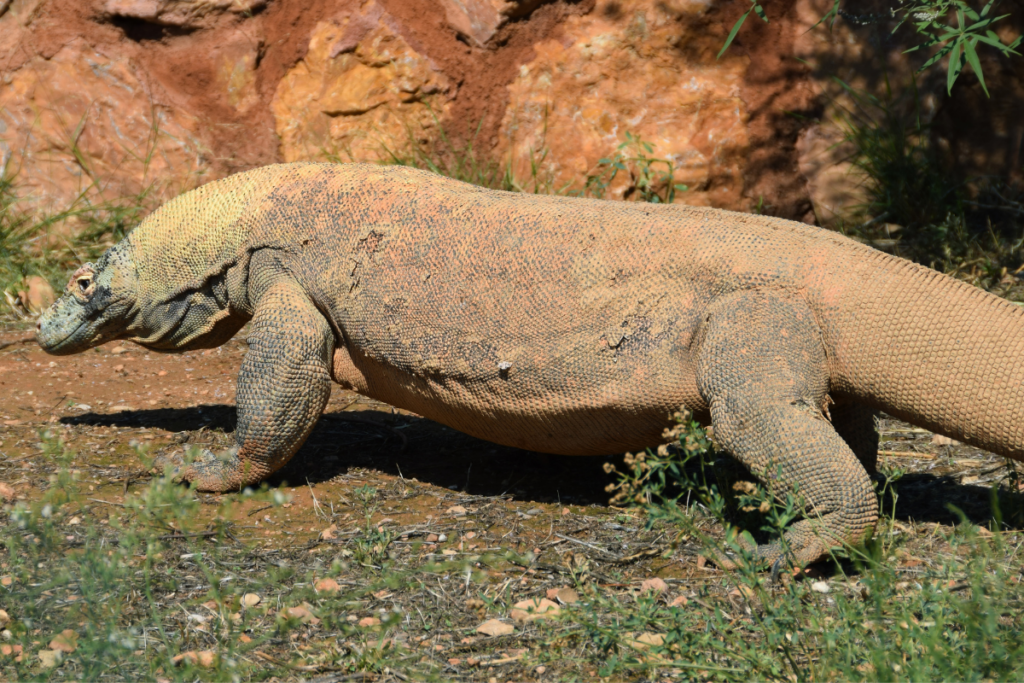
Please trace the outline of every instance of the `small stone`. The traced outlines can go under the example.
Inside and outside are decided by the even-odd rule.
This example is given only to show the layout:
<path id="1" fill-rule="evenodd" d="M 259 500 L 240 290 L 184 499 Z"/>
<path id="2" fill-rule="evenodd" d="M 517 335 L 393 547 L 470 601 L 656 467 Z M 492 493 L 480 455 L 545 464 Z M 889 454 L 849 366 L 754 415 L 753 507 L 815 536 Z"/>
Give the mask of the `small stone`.
<path id="1" fill-rule="evenodd" d="M 118 345 L 111 349 L 111 353 L 115 355 L 123 354 L 127 352 L 127 350 L 124 346 Z"/>
<path id="2" fill-rule="evenodd" d="M 644 649 L 651 646 L 661 646 L 664 642 L 664 634 L 653 633 L 649 632 L 644 632 L 635 637 L 633 640 L 634 645 L 640 649 Z"/>
<path id="3" fill-rule="evenodd" d="M 546 598 L 520 601 L 515 604 L 510 615 L 513 620 L 522 623 L 527 623 L 542 618 L 555 615 L 560 611 L 560 607 L 554 602 Z"/>
<path id="4" fill-rule="evenodd" d="M 512 634 L 515 630 L 513 625 L 505 623 L 497 619 L 491 619 L 479 624 L 476 628 L 476 632 L 493 637 Z"/>
<path id="5" fill-rule="evenodd" d="M 457 658 L 450 658 L 447 660 L 449 665 L 453 666 L 457 666 L 461 663 L 461 659 Z"/>
<path id="6" fill-rule="evenodd" d="M 655 592 L 659 594 L 666 592 L 668 590 L 668 586 L 665 581 L 655 576 L 654 578 L 643 580 L 641 587 L 641 592 Z"/>
<path id="7" fill-rule="evenodd" d="M 14 489 L 8 484 L 0 481 L 0 500 L 4 501 L 8 501 L 13 500 L 16 494 Z"/>
<path id="8" fill-rule="evenodd" d="M 535 669 L 535 673 L 539 675 L 543 675 L 546 671 L 547 670 L 545 666 L 541 665 L 542 666 L 537 666 Z"/>
<path id="9" fill-rule="evenodd" d="M 216 665 L 217 658 L 216 653 L 208 650 L 199 652 L 189 651 L 177 655 L 172 658 L 172 663 L 176 665 L 190 664 L 200 666 L 204 668 L 211 668 Z"/>
<path id="10" fill-rule="evenodd" d="M 319 624 L 320 620 L 314 616 L 309 605 L 305 603 L 298 606 L 288 608 L 285 610 L 287 617 L 299 619 L 301 623 L 315 625 Z"/>
<path id="11" fill-rule="evenodd" d="M 0 629 L 3 629 L 10 622 L 10 618 L 8 614 L 5 610 L 0 609 Z"/>
<path id="12" fill-rule="evenodd" d="M 77 644 L 78 634 L 74 631 L 70 629 L 66 629 L 52 639 L 48 646 L 52 649 L 60 651 L 69 654 L 73 653 L 77 648 Z"/>
<path id="13" fill-rule="evenodd" d="M 936 434 L 932 436 L 931 441 L 932 445 L 941 446 L 950 446 L 959 445 L 959 441 L 953 439 L 940 434 Z"/>
<path id="14" fill-rule="evenodd" d="M 830 587 L 828 583 L 823 581 L 816 581 L 811 584 L 812 591 L 823 594 L 826 594 L 830 592 Z"/>
<path id="15" fill-rule="evenodd" d="M 434 543 L 438 542 L 439 538 L 438 534 L 430 533 L 425 538 L 425 542 L 430 543 Z"/>
<path id="16" fill-rule="evenodd" d="M 546 597 L 551 600 L 556 600 L 563 604 L 571 604 L 579 601 L 579 595 L 575 590 L 569 587 L 548 589 L 546 592 Z"/>
<path id="17" fill-rule="evenodd" d="M 46 309 L 54 303 L 56 297 L 52 286 L 43 278 L 39 276 L 30 276 L 24 279 L 26 290 L 19 292 L 19 297 L 24 308 L 33 313 L 39 313 Z"/>
<path id="18" fill-rule="evenodd" d="M 338 593 L 342 587 L 333 579 L 329 578 L 322 578 L 316 582 L 314 587 L 317 592 Z"/>
<path id="19" fill-rule="evenodd" d="M 261 595 L 254 593 L 247 593 L 242 596 L 241 600 L 241 604 L 243 608 L 250 608 L 254 607 L 259 604 L 262 600 Z"/>
<path id="20" fill-rule="evenodd" d="M 732 590 L 729 594 L 735 596 L 739 598 L 752 599 L 754 596 L 754 591 L 749 586 L 741 585 L 736 588 Z"/>
<path id="21" fill-rule="evenodd" d="M 358 621 L 358 626 L 366 628 L 371 628 L 376 627 L 380 625 L 380 619 L 373 617 L 364 617 Z"/>
<path id="22" fill-rule="evenodd" d="M 337 533 L 338 529 L 336 524 L 332 524 L 320 532 L 319 536 L 320 540 L 332 540 L 336 538 Z"/>
<path id="23" fill-rule="evenodd" d="M 50 669 L 54 668 L 60 664 L 64 654 L 58 650 L 49 650 L 43 649 L 38 654 L 42 668 L 46 669 Z"/>
<path id="24" fill-rule="evenodd" d="M 23 646 L 19 644 L 12 645 L 7 643 L 0 645 L 0 654 L 8 657 L 13 656 L 16 662 L 22 662 Z M 5 633 L 10 633 L 10 631 L 5 631 Z"/>
<path id="25" fill-rule="evenodd" d="M 669 602 L 669 607 L 683 607 L 688 605 L 688 600 L 684 595 L 680 595 Z"/>
<path id="26" fill-rule="evenodd" d="M 448 508 L 447 513 L 454 516 L 465 516 L 467 513 L 467 509 L 460 505 L 456 505 Z"/>

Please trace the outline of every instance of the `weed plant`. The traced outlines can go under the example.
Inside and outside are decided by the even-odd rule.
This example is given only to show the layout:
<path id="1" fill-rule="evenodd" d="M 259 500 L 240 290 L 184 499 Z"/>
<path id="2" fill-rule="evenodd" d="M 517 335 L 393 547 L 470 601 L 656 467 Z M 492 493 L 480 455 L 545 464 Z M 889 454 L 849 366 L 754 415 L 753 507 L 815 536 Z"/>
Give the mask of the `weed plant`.
<path id="1" fill-rule="evenodd" d="M 640 136 L 627 131 L 625 140 L 619 144 L 613 157 L 600 159 L 596 167 L 587 174 L 583 188 L 579 194 L 600 199 L 605 198 L 608 190 L 620 173 L 629 175 L 629 183 L 623 195 L 623 199 L 651 203 L 674 203 L 677 193 L 689 190 L 686 185 L 675 182 L 675 166 L 671 160 L 655 157 L 653 145 L 643 140 Z"/>
<path id="2" fill-rule="evenodd" d="M 62 289 L 66 275 L 80 264 L 98 258 L 105 250 L 124 237 L 148 210 L 148 190 L 137 195 L 113 200 L 93 201 L 83 192 L 63 210 L 45 215 L 35 215 L 26 210 L 17 191 L 16 176 L 4 174 L 0 176 L 0 289 L 10 292 L 16 291 L 27 276 L 36 275 L 44 277 L 58 292 Z M 67 238 L 59 228 L 67 222 L 74 226 L 74 235 Z"/>
<path id="3" fill-rule="evenodd" d="M 224 497 L 214 516 L 202 511 L 194 489 L 173 483 L 169 471 L 150 479 L 142 490 L 119 503 L 90 498 L 80 487 L 75 457 L 51 432 L 40 434 L 41 457 L 54 461 L 58 468 L 41 499 L 7 506 L 0 571 L 0 629 L 0 677 L 4 680 L 239 680 L 286 674 L 296 666 L 267 653 L 307 631 L 312 621 L 343 636 L 357 629 L 346 617 L 354 599 L 375 588 L 373 581 L 356 591 L 319 593 L 312 588 L 317 577 L 295 571 L 287 561 L 268 558 L 238 542 L 235 536 L 234 506 L 251 502 L 263 508 L 285 504 L 282 492 L 265 490 Z M 333 641 L 317 653 L 317 665 L 332 671 L 379 671 L 399 654 L 393 645 L 334 646 Z M 335 575 L 344 568 L 336 560 L 320 577 Z M 402 579 L 392 575 L 390 584 L 401 585 Z M 385 629 L 396 618 L 385 614 Z M 245 596 L 262 596 L 256 604 Z"/>
<path id="4" fill-rule="evenodd" d="M 501 162 L 479 156 L 475 146 L 480 126 L 469 140 L 463 143 L 453 142 L 438 119 L 434 118 L 439 134 L 432 143 L 420 144 L 411 133 L 402 151 L 382 146 L 380 163 L 400 165 L 427 170 L 440 175 L 483 187 L 505 191 L 563 195 L 605 199 L 615 179 L 628 176 L 623 192 L 625 200 L 655 203 L 674 203 L 678 193 L 688 190 L 687 186 L 675 181 L 675 166 L 671 160 L 657 157 L 654 153 L 654 146 L 628 130 L 612 156 L 600 159 L 584 176 L 581 187 L 573 190 L 573 181 L 560 187 L 543 170 L 543 163 L 547 156 L 547 149 L 530 151 L 527 178 L 517 177 L 511 159 Z M 320 150 L 324 159 L 333 163 L 351 161 L 352 155 L 346 152 Z"/>
<path id="5" fill-rule="evenodd" d="M 866 221 L 855 221 L 839 226 L 845 232 L 875 244 L 892 242 L 896 254 L 1004 294 L 1017 281 L 1007 273 L 1018 270 L 1024 260 L 1024 214 L 1019 193 L 1004 183 L 985 178 L 959 178 L 951 169 L 952 164 L 936 148 L 930 130 L 922 117 L 920 94 L 912 81 L 902 94 L 896 94 L 886 81 L 885 95 L 880 97 L 855 89 L 836 78 L 855 104 L 843 112 L 840 124 L 853 151 L 851 160 L 868 192 L 868 205 L 853 208 L 855 215 L 866 216 Z"/>
<path id="6" fill-rule="evenodd" d="M 787 572 L 777 584 L 759 569 L 750 552 L 752 538 L 736 531 L 736 511 L 761 511 L 762 531 L 777 536 L 803 508 L 793 496 L 778 502 L 756 486 L 739 486 L 740 495 L 726 495 L 710 464 L 715 456 L 708 434 L 689 414 L 679 414 L 673 447 L 631 456 L 614 489 L 618 499 L 641 509 L 650 523 L 677 529 L 680 542 L 692 539 L 706 558 L 728 554 L 741 562 L 728 578 L 735 586 L 727 601 L 699 592 L 690 598 L 699 608 L 666 605 L 653 594 L 640 594 L 630 601 L 593 589 L 568 618 L 581 627 L 562 645 L 595 648 L 607 656 L 601 675 L 616 678 L 639 670 L 651 679 L 671 669 L 702 680 L 1019 680 L 1024 670 L 1024 612 L 1019 587 L 1019 549 L 1005 545 L 999 530 L 983 535 L 964 522 L 945 538 L 951 551 L 938 564 L 907 576 L 893 563 L 892 518 L 883 515 L 876 539 L 861 548 L 845 547 L 835 554 L 835 574 L 828 583 L 790 579 Z M 703 522 L 709 518 L 728 529 L 723 539 L 705 532 Z M 879 491 L 898 485 L 898 472 L 890 472 Z"/>

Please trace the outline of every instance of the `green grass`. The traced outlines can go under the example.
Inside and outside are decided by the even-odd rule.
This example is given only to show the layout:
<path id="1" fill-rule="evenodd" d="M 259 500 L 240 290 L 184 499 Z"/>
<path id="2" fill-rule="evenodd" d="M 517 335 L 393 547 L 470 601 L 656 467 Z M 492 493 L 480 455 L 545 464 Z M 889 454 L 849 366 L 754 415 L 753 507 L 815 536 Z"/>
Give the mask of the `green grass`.
<path id="1" fill-rule="evenodd" d="M 125 236 L 150 209 L 146 191 L 135 196 L 112 200 L 92 201 L 85 192 L 72 201 L 67 208 L 47 215 L 37 215 L 24 208 L 22 197 L 18 195 L 16 177 L 5 175 L 0 177 L 0 289 L 13 294 L 21 287 L 25 277 L 35 275 L 43 276 L 57 292 L 61 291 L 69 273 L 82 263 L 96 259 L 108 248 Z M 73 237 L 63 237 L 67 222 L 73 226 Z"/>
<path id="2" fill-rule="evenodd" d="M 698 595 L 688 607 L 669 607 L 650 595 L 628 602 L 592 590 L 590 600 L 568 617 L 582 628 L 573 638 L 601 648 L 608 656 L 602 675 L 615 677 L 640 671 L 651 678 L 674 668 L 706 680 L 1019 680 L 1024 673 L 1024 600 L 1020 591 L 1020 548 L 1004 540 L 994 491 L 995 529 L 987 534 L 964 522 L 942 539 L 949 550 L 926 568 L 907 576 L 893 559 L 902 541 L 893 540 L 893 518 L 883 516 L 875 539 L 864 547 L 840 549 L 834 556 L 834 573 L 827 582 L 827 594 L 810 580 L 774 583 L 758 568 L 734 524 L 751 522 L 750 511 L 763 510 L 759 532 L 777 535 L 802 508 L 791 499 L 775 502 L 761 490 L 733 496 L 731 482 L 721 480 L 721 468 L 707 466 L 715 454 L 705 431 L 687 415 L 680 415 L 674 448 L 628 457 L 615 492 L 618 500 L 641 508 L 650 523 L 677 530 L 680 539 L 692 540 L 707 558 L 726 552 L 744 559 L 746 567 L 732 572 L 733 601 Z M 629 633 L 659 633 L 663 643 L 638 652 Z M 883 502 L 901 474 L 890 471 L 878 491 Z M 723 538 L 706 532 L 707 519 L 728 530 Z"/>
<path id="3" fill-rule="evenodd" d="M 75 456 L 51 433 L 40 434 L 40 455 L 58 466 L 42 499 L 8 506 L 0 573 L 3 577 L 0 599 L 9 619 L 0 632 L 0 676 L 6 680 L 237 680 L 294 674 L 298 665 L 289 663 L 290 653 L 268 654 L 290 645 L 300 633 L 306 641 L 311 623 L 342 638 L 361 631 L 346 616 L 362 597 L 384 586 L 397 587 L 403 583 L 401 576 L 370 577 L 357 589 L 328 593 L 314 591 L 315 580 L 337 575 L 343 568 L 339 561 L 307 567 L 263 554 L 234 538 L 233 505 L 258 502 L 263 509 L 287 502 L 280 491 L 263 490 L 224 497 L 213 515 L 202 507 L 193 489 L 172 483 L 168 475 L 153 477 L 138 493 L 126 496 L 124 504 L 97 500 L 79 487 Z M 308 656 L 327 671 L 377 671 L 401 661 L 397 647 L 385 646 L 372 634 L 359 650 L 335 646 L 334 639 Z M 208 663 L 175 660 L 186 653 L 215 653 Z M 242 598 L 248 594 L 260 595 L 259 604 L 247 605 Z M 385 615 L 382 622 L 385 629 L 398 617 Z M 65 650 L 54 639 L 64 633 Z"/>
<path id="4" fill-rule="evenodd" d="M 239 540 L 249 516 L 237 512 L 248 503 L 257 511 L 287 503 L 283 492 L 265 489 L 207 499 L 163 476 L 132 475 L 138 483 L 121 503 L 99 501 L 81 483 L 77 468 L 86 465 L 52 433 L 40 432 L 39 457 L 54 466 L 42 497 L 6 507 L 0 568 L 0 606 L 8 615 L 0 633 L 0 676 L 7 680 L 253 680 L 310 675 L 398 672 L 414 680 L 447 680 L 452 676 L 416 649 L 415 634 L 473 634 L 461 607 L 502 615 L 512 606 L 487 568 L 522 566 L 511 577 L 537 566 L 532 556 L 474 556 L 456 561 L 411 562 L 390 550 L 395 536 L 370 522 L 383 500 L 374 486 L 353 489 L 353 509 L 365 522 L 335 555 L 311 556 L 301 546 L 286 555 Z M 581 599 L 517 638 L 532 650 L 527 671 L 543 665 L 562 676 L 593 672 L 608 680 L 1019 680 L 1024 668 L 1024 637 L 1018 532 L 1003 527 L 997 514 L 990 532 L 966 524 L 901 534 L 893 517 L 884 515 L 875 539 L 865 547 L 840 549 L 820 580 L 783 578 L 778 583 L 754 567 L 683 580 L 685 601 L 667 601 L 656 591 L 623 590 L 615 572 L 597 574 L 570 552 L 562 577 L 573 582 Z M 683 415 L 672 448 L 629 457 L 613 493 L 656 532 L 671 538 L 671 554 L 746 554 L 734 524 L 762 524 L 755 532 L 776 533 L 797 514 L 795 501 L 772 501 L 759 489 L 726 495 L 737 478 L 722 472 L 704 429 Z M 351 614 L 365 614 L 383 590 L 397 601 L 375 630 L 358 626 Z M 930 534 L 944 548 L 923 565 L 908 570 L 897 561 Z M 894 471 L 879 486 L 883 501 L 893 496 L 901 473 Z M 517 643 L 499 640 L 466 648 L 481 655 Z M 333 594 L 313 587 L 322 579 L 337 579 L 343 589 Z M 187 653 L 211 657 L 207 662 L 177 661 Z M 261 596 L 258 604 L 245 606 L 249 593 Z M 479 678 L 484 669 L 459 673 Z"/>

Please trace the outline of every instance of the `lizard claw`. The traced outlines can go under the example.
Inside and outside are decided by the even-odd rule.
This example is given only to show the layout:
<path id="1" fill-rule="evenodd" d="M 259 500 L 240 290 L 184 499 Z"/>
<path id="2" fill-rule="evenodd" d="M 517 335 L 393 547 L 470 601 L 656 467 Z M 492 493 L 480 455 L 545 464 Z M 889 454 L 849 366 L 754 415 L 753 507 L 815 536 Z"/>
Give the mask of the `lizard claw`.
<path id="1" fill-rule="evenodd" d="M 176 482 L 180 481 L 181 473 L 184 467 L 184 461 L 181 454 L 174 454 L 172 455 L 159 455 L 154 458 L 150 471 L 159 477 L 169 473 L 172 480 Z"/>
<path id="2" fill-rule="evenodd" d="M 772 563 L 771 570 L 771 583 L 776 584 L 780 583 L 780 577 L 785 557 L 784 555 L 779 557 Z"/>

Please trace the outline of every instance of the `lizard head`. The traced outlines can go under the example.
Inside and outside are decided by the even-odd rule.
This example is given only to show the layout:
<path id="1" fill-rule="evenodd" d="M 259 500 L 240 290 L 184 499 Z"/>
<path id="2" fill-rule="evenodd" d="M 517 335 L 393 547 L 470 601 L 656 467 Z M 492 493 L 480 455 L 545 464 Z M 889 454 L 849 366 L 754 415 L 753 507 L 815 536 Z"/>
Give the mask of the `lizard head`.
<path id="1" fill-rule="evenodd" d="M 65 355 L 80 352 L 118 338 L 126 337 L 135 313 L 137 275 L 131 253 L 129 240 L 125 240 L 107 251 L 95 265 L 88 263 L 77 269 L 71 277 L 62 297 L 40 316 L 35 337 L 44 351 L 55 355 Z"/>

